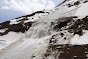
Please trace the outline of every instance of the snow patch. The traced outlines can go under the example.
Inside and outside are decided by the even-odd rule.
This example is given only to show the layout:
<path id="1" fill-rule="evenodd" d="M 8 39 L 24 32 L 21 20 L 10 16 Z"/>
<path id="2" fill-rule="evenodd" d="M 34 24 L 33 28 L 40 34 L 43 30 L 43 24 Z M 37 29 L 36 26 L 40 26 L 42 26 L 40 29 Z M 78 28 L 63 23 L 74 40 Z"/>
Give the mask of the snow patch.
<path id="1" fill-rule="evenodd" d="M 75 16 L 87 16 L 88 14 L 88 2 L 86 3 L 84 3 L 76 12 Z"/>
<path id="2" fill-rule="evenodd" d="M 82 32 L 84 32 L 84 34 L 82 36 L 76 35 L 71 39 L 71 43 L 69 44 L 78 44 L 76 45 L 84 44 L 88 44 L 88 31 L 86 30 Z"/>
<path id="3" fill-rule="evenodd" d="M 20 37 L 24 37 L 22 33 L 18 34 L 14 32 L 10 32 L 6 35 L 2 36 L 0 36 L 0 50 L 7 47 L 11 44 L 19 40 L 20 39 L 22 38 Z"/>

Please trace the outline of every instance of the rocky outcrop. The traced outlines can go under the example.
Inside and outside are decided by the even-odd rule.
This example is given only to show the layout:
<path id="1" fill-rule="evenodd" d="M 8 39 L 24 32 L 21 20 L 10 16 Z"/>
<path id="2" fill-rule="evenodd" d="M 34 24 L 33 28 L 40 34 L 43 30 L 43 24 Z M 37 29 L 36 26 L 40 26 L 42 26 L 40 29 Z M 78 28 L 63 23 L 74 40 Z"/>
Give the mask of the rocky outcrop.
<path id="1" fill-rule="evenodd" d="M 66 45 L 62 44 L 64 45 L 50 45 L 47 50 L 43 57 L 43 59 L 50 59 L 48 58 L 57 59 L 87 59 L 88 58 L 87 53 L 88 55 L 88 46 L 87 48 L 88 45 L 72 45 L 64 44 Z"/>
<path id="2" fill-rule="evenodd" d="M 1 25 L 4 23 L 1 24 L 0 28 L 2 29 L 6 29 L 7 27 L 7 30 L 5 32 L 1 33 L 0 32 L 0 36 L 8 34 L 10 31 L 17 32 L 22 32 L 23 33 L 28 30 L 31 26 L 33 22 L 29 22 L 27 23 L 22 23 L 10 25 L 11 24 L 7 24 Z M 5 26 L 4 27 L 4 25 L 5 25 Z"/>

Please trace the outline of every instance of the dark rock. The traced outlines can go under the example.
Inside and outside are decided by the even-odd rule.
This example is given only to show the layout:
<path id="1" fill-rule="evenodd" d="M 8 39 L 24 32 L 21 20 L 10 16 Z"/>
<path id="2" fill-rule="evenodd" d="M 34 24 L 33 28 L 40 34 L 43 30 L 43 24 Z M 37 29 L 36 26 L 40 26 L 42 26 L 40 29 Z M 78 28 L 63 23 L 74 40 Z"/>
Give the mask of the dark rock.
<path id="1" fill-rule="evenodd" d="M 64 34 L 63 33 L 60 34 L 63 38 Z"/>
<path id="2" fill-rule="evenodd" d="M 88 49 L 84 49 L 87 48 L 88 48 L 88 45 L 76 45 L 62 44 L 63 45 L 57 44 L 59 45 L 50 45 L 47 50 L 45 54 L 43 55 L 46 57 L 50 57 L 48 56 L 53 55 L 55 59 L 86 59 L 87 57 L 85 51 L 88 52 Z M 59 52 L 60 54 L 58 54 Z M 53 53 L 54 52 L 56 53 Z M 60 52 L 61 52 L 62 53 L 60 53 Z"/>
<path id="3" fill-rule="evenodd" d="M 74 32 L 72 33 L 81 35 L 83 34 L 82 31 L 83 30 L 88 30 L 88 16 L 87 16 L 82 19 L 78 19 L 73 25 L 68 28 L 69 31 L 70 29 L 70 32 Z"/>
<path id="4" fill-rule="evenodd" d="M 75 5 L 79 5 L 81 3 L 78 1 L 73 4 Z"/>
<path id="5" fill-rule="evenodd" d="M 1 36 L 7 34 L 9 34 L 7 33 L 11 31 L 16 32 L 22 32 L 23 33 L 28 30 L 31 26 L 33 22 L 23 23 L 14 24 L 10 25 L 9 22 L 10 21 L 3 23 L 0 24 L 1 25 L 0 29 L 4 29 L 7 28 L 9 29 L 4 32 L 5 33 L 0 33 Z M 24 23 L 24 27 L 23 25 Z"/>
<path id="6" fill-rule="evenodd" d="M 68 7 L 72 7 L 74 5 L 68 4 Z"/>
<path id="7" fill-rule="evenodd" d="M 9 25 L 10 21 L 7 21 L 3 23 L 0 23 L 0 29 L 8 28 L 10 24 Z"/>
<path id="8" fill-rule="evenodd" d="M 84 3 L 88 2 L 88 0 L 84 1 L 86 2 L 82 2 Z"/>
<path id="9" fill-rule="evenodd" d="M 66 40 L 66 36 L 64 39 Z"/>
<path id="10" fill-rule="evenodd" d="M 44 11 L 37 11 L 29 15 L 23 16 L 21 17 L 30 17 L 36 15 L 34 14 L 45 13 Z"/>
<path id="11" fill-rule="evenodd" d="M 60 24 L 57 24 L 54 28 L 54 30 L 60 29 L 65 26 L 67 25 L 68 21 L 63 21 L 65 22 L 60 22 Z"/>
<path id="12" fill-rule="evenodd" d="M 83 34 L 82 30 L 77 30 L 74 32 L 74 36 L 76 34 L 80 35 L 84 35 Z"/>

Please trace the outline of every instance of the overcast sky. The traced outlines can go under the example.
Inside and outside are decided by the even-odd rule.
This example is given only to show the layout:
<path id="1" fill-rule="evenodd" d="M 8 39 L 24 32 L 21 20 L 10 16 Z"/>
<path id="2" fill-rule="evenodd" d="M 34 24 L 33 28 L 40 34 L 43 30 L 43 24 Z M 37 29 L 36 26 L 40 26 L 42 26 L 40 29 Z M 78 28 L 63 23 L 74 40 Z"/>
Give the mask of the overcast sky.
<path id="1" fill-rule="evenodd" d="M 36 11 L 43 10 L 44 9 L 49 10 L 53 8 L 63 1 L 65 0 L 0 0 L 0 23 L 5 21 L 13 19 L 17 17 L 19 17 L 25 15 L 30 14 Z"/>

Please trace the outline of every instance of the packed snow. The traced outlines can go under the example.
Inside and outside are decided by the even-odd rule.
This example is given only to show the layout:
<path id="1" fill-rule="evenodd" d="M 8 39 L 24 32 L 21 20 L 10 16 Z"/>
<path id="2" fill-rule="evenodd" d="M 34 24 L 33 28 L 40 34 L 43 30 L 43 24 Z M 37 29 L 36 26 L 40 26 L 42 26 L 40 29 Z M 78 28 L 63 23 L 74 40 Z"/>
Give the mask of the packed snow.
<path id="1" fill-rule="evenodd" d="M 83 32 L 84 34 L 82 36 L 76 35 L 72 38 L 70 44 L 74 44 L 79 45 L 84 44 L 88 44 L 88 30 L 84 30 Z"/>
<path id="2" fill-rule="evenodd" d="M 77 10 L 75 15 L 78 16 L 84 16 L 88 15 L 88 2 L 84 4 Z"/>
<path id="3" fill-rule="evenodd" d="M 21 40 L 23 38 L 21 37 L 25 37 L 24 36 L 22 33 L 18 34 L 14 32 L 10 32 L 6 35 L 2 36 L 0 36 L 0 50 L 5 48 L 17 41 Z"/>

